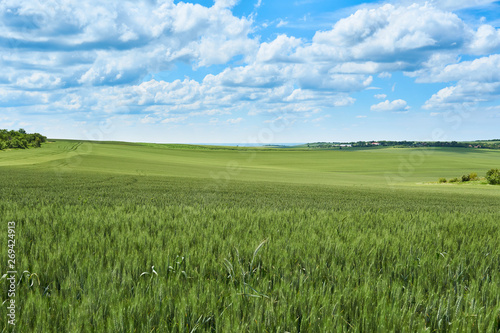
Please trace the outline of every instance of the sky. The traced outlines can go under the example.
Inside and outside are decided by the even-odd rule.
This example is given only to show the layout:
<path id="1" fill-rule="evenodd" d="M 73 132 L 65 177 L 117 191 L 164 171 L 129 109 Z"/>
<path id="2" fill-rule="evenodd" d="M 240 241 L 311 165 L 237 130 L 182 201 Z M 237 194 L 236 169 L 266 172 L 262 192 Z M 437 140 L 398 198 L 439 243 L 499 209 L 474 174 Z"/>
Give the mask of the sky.
<path id="1" fill-rule="evenodd" d="M 91 0 L 1 0 L 0 8 L 0 128 L 23 129 L 53 138 L 169 143 L 233 143 L 340 142 L 378 140 L 426 140 L 430 141 L 499 139 L 500 133 L 500 2 L 486 0 L 374 1 L 288 0 L 202 0 L 187 2 L 168 0 L 101 1 Z"/>

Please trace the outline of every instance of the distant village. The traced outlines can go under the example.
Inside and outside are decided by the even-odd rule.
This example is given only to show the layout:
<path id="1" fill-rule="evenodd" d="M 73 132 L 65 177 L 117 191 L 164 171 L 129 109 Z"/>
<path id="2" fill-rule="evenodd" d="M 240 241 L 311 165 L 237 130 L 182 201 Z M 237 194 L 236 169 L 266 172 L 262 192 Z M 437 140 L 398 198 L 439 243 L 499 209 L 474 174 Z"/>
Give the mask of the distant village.
<path id="1" fill-rule="evenodd" d="M 369 148 L 372 147 L 395 147 L 404 148 L 427 147 L 449 147 L 464 148 L 487 149 L 500 149 L 500 139 L 494 140 L 485 140 L 468 142 L 450 141 L 368 141 L 346 142 L 322 142 L 308 143 L 306 148 L 315 149 L 337 149 L 359 147 Z"/>

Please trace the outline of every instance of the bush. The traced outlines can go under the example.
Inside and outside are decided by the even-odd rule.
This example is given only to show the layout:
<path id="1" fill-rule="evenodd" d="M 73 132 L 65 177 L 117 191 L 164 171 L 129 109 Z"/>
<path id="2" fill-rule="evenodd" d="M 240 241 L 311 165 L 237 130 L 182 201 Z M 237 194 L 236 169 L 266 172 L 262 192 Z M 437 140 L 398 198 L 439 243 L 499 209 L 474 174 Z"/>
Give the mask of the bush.
<path id="1" fill-rule="evenodd" d="M 447 182 L 446 178 L 439 178 L 438 182 L 441 183 L 446 183 Z"/>
<path id="2" fill-rule="evenodd" d="M 486 172 L 486 178 L 489 184 L 496 185 L 500 185 L 500 170 L 498 169 L 492 169 Z"/>
<path id="3" fill-rule="evenodd" d="M 449 180 L 449 183 L 455 183 L 459 182 L 459 179 L 455 177 L 455 178 Z"/>
<path id="4" fill-rule="evenodd" d="M 471 180 L 470 175 L 463 175 L 461 180 L 463 181 L 461 182 L 467 182 Z"/>
<path id="5" fill-rule="evenodd" d="M 22 145 L 20 141 L 16 138 L 15 138 L 9 142 L 10 149 L 11 148 L 22 148 Z"/>
<path id="6" fill-rule="evenodd" d="M 475 172 L 473 172 L 469 174 L 470 180 L 478 180 L 478 174 Z"/>
<path id="7" fill-rule="evenodd" d="M 33 147 L 37 148 L 41 147 L 41 140 L 37 137 L 36 137 L 32 144 Z"/>

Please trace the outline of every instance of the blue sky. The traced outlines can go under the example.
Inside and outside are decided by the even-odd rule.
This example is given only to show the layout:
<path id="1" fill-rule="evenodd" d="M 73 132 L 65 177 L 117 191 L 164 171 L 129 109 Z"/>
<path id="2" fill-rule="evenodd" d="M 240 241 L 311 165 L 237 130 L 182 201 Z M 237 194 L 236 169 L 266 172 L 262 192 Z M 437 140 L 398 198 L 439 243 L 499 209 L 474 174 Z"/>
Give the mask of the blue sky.
<path id="1" fill-rule="evenodd" d="M 500 2 L 486 0 L 380 1 L 266 0 L 245 1 L 227 0 L 186 2 L 166 0 L 122 1 L 46 1 L 5 0 L 0 3 L 0 128 L 23 128 L 55 138 L 185 143 L 260 143 L 381 140 L 467 140 L 500 138 Z"/>

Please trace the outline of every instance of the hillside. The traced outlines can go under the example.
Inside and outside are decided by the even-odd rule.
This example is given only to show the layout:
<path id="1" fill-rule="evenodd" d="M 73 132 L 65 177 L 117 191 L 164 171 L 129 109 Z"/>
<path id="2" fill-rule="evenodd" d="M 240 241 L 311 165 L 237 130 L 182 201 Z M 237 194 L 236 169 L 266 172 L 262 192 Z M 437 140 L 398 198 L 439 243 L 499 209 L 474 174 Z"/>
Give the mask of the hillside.
<path id="1" fill-rule="evenodd" d="M 436 184 L 437 176 L 448 176 L 474 171 L 480 174 L 500 163 L 499 151 L 456 148 L 385 148 L 362 150 L 233 149 L 108 142 L 57 140 L 37 149 L 1 151 L 0 161 L 0 216 L 16 224 L 8 236 L 15 239 L 16 317 L 18 331 L 70 332 L 91 331 L 109 332 L 192 331 L 218 332 L 309 331 L 319 332 L 346 331 L 425 331 L 448 332 L 493 331 L 499 327 L 498 311 L 500 247 L 499 212 L 500 187 L 475 184 Z M 11 254 L 6 246 L 0 248 L 0 257 L 6 262 Z M 6 291 L 10 283 L 2 277 L 0 287 Z M 0 307 L 0 317 L 6 318 L 8 309 Z M 0 325 L 6 331 L 5 320 Z"/>
<path id="2" fill-rule="evenodd" d="M 67 141 L 59 140 L 46 144 L 41 149 L 12 151 L 1 153 L 0 166 L 22 165 L 40 170 L 50 170 L 56 173 L 76 171 L 138 175 L 150 175 L 172 177 L 186 177 L 212 179 L 223 183 L 229 180 L 260 181 L 312 184 L 381 186 L 396 185 L 416 185 L 422 183 L 435 182 L 440 177 L 454 177 L 471 172 L 476 172 L 482 177 L 489 168 L 500 166 L 500 152 L 493 150 L 481 150 L 457 148 L 381 148 L 374 150 L 347 150 L 321 151 L 263 148 L 252 149 L 244 148 L 218 149 L 185 145 L 179 146 L 114 142 Z"/>

